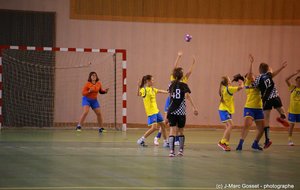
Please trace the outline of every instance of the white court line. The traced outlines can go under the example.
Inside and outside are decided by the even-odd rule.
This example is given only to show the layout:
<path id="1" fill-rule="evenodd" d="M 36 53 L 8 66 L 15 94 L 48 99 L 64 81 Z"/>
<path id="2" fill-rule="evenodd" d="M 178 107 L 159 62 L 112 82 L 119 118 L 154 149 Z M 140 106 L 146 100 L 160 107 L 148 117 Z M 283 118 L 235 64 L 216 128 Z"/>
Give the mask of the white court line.
<path id="1" fill-rule="evenodd" d="M 60 189 L 99 189 L 116 189 L 120 190 L 124 189 L 137 190 L 148 190 L 155 189 L 168 190 L 172 189 L 173 190 L 200 190 L 204 189 L 207 190 L 216 189 L 214 188 L 210 188 L 204 187 L 206 188 L 196 187 L 87 187 L 81 186 L 83 187 L 0 187 L 0 190 L 41 190 Z"/>

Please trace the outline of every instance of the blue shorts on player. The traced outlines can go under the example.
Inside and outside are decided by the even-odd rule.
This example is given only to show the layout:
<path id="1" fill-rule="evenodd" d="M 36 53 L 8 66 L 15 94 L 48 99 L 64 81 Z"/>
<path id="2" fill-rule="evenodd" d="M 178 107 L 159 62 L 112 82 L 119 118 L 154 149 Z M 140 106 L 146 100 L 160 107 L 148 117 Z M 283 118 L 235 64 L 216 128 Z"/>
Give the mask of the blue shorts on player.
<path id="1" fill-rule="evenodd" d="M 82 99 L 82 106 L 89 106 L 93 109 L 99 108 L 100 106 L 100 105 L 97 99 L 92 99 L 88 98 L 85 96 L 83 96 Z"/>
<path id="2" fill-rule="evenodd" d="M 170 103 L 170 96 L 168 96 L 166 100 L 165 107 L 164 108 L 164 112 L 167 113 L 168 111 L 168 110 Z"/>
<path id="3" fill-rule="evenodd" d="M 148 126 L 150 126 L 155 123 L 159 123 L 164 121 L 164 120 L 160 112 L 156 113 L 158 114 L 155 114 L 148 116 Z"/>
<path id="4" fill-rule="evenodd" d="M 291 123 L 300 123 L 300 114 L 296 114 L 288 113 L 288 121 Z"/>
<path id="5" fill-rule="evenodd" d="M 227 111 L 223 110 L 219 110 L 219 114 L 221 121 L 221 122 L 225 123 L 223 122 L 227 122 L 227 121 L 232 119 L 232 115 Z"/>
<path id="6" fill-rule="evenodd" d="M 244 117 L 250 117 L 254 120 L 256 121 L 261 120 L 265 119 L 264 118 L 263 110 L 262 109 L 250 108 L 244 108 Z"/>

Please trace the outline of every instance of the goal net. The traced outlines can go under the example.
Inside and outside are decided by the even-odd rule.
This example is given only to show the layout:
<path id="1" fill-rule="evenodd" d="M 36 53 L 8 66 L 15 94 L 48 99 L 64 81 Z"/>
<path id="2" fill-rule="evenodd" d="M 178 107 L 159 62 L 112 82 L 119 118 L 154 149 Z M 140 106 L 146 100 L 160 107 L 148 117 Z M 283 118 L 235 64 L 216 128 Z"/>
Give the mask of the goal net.
<path id="1" fill-rule="evenodd" d="M 0 57 L 2 79 L 1 84 L 1 124 L 5 126 L 13 126 L 17 127 L 21 126 L 40 127 L 65 126 L 76 126 L 83 111 L 81 104 L 82 98 L 82 88 L 87 81 L 90 72 L 96 72 L 104 89 L 109 88 L 108 94 L 99 94 L 98 97 L 103 118 L 104 128 L 119 129 L 126 130 L 126 50 L 102 49 L 72 48 L 47 48 L 8 46 L 0 46 L 1 59 Z M 82 127 L 98 127 L 96 115 L 91 108 Z"/>

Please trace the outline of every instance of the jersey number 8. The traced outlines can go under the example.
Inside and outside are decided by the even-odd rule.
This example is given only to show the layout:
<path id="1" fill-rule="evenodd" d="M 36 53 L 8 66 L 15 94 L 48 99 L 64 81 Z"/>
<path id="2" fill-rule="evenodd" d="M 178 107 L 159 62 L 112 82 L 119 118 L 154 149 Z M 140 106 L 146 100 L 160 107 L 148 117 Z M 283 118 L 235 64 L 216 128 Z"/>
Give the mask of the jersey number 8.
<path id="1" fill-rule="evenodd" d="M 173 99 L 180 99 L 181 97 L 181 90 L 180 89 L 176 89 L 175 92 L 173 92 L 171 96 L 172 96 Z"/>

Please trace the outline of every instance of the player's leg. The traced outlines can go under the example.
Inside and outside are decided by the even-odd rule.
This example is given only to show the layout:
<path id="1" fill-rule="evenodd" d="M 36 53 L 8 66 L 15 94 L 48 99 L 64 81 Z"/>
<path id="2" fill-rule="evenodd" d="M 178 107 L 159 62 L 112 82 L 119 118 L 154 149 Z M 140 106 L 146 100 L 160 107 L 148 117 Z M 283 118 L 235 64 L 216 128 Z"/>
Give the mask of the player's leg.
<path id="1" fill-rule="evenodd" d="M 228 122 L 226 122 L 226 127 L 223 137 L 223 139 L 227 139 L 226 140 L 225 144 L 227 145 L 227 150 L 230 150 L 229 144 L 230 138 L 231 133 L 233 124 L 232 121 L 233 120 L 228 120 Z"/>
<path id="2" fill-rule="evenodd" d="M 239 141 L 239 143 L 236 149 L 237 151 L 241 151 L 242 150 L 244 141 L 247 136 L 248 132 L 249 132 L 249 128 L 251 127 L 253 122 L 253 118 L 251 116 L 248 116 L 244 117 L 244 125 L 241 131 L 241 137 Z"/>
<path id="3" fill-rule="evenodd" d="M 283 107 L 280 107 L 276 108 L 276 109 L 280 115 L 280 117 L 277 117 L 276 120 L 284 126 L 287 127 L 289 127 L 289 123 L 286 121 L 286 117 L 285 110 L 284 111 Z"/>
<path id="4" fill-rule="evenodd" d="M 269 125 L 270 117 L 271 109 L 267 110 L 264 110 L 265 124 L 264 128 L 265 140 L 264 147 L 265 149 L 269 147 L 272 143 L 272 141 L 270 139 L 270 129 Z"/>
<path id="5" fill-rule="evenodd" d="M 231 120 L 231 113 L 230 115 L 227 111 L 221 110 L 219 110 L 219 114 L 221 121 L 225 126 L 225 128 L 222 139 L 218 142 L 218 146 L 221 148 L 225 151 L 230 151 L 230 148 L 228 146 L 229 143 L 227 141 L 227 137 L 226 137 L 228 132 L 228 128 L 230 128 Z"/>
<path id="6" fill-rule="evenodd" d="M 157 120 L 158 124 L 159 122 L 160 128 L 158 129 L 160 129 L 164 140 L 163 147 L 169 147 L 169 145 L 166 132 L 166 125 L 163 118 L 160 113 L 158 113 Z"/>
<path id="7" fill-rule="evenodd" d="M 83 112 L 81 116 L 80 117 L 79 122 L 76 128 L 77 131 L 80 131 L 83 123 L 84 123 L 85 120 L 88 114 L 90 106 L 86 105 L 84 106 L 83 107 Z"/>
<path id="8" fill-rule="evenodd" d="M 280 98 L 281 97 L 277 97 L 273 99 L 272 98 L 274 108 L 277 110 L 280 115 L 280 117 L 277 117 L 276 120 L 284 126 L 287 127 L 289 127 L 289 124 L 286 119 L 286 114 L 282 104 L 282 102 Z"/>
<path id="9" fill-rule="evenodd" d="M 185 142 L 184 129 L 186 121 L 186 117 L 185 115 L 183 116 L 178 116 L 177 134 L 178 135 L 179 143 L 179 151 L 177 155 L 179 156 L 183 156 L 184 146 Z"/>
<path id="10" fill-rule="evenodd" d="M 168 123 L 167 114 L 170 102 L 170 96 L 168 96 L 165 103 L 164 112 L 164 120 L 166 125 L 168 125 Z M 161 129 L 159 129 L 159 131 L 155 137 L 154 138 L 154 144 L 158 146 L 159 145 L 159 141 L 161 137 Z"/>
<path id="11" fill-rule="evenodd" d="M 170 151 L 169 155 L 170 157 L 174 157 L 175 155 L 175 144 L 174 146 L 175 140 L 175 136 L 177 132 L 176 133 L 177 129 L 177 120 L 176 116 L 172 115 L 168 115 L 167 117 L 168 117 L 170 129 L 169 136 L 169 145 Z"/>
<path id="12" fill-rule="evenodd" d="M 264 121 L 262 118 L 261 120 L 257 120 L 255 121 L 257 129 L 256 137 L 255 138 L 253 142 L 252 147 L 255 150 L 261 150 L 259 151 L 264 150 L 259 146 L 259 142 L 262 137 L 264 133 Z"/>
<path id="13" fill-rule="evenodd" d="M 294 144 L 292 140 L 292 136 L 294 127 L 295 126 L 295 122 L 297 122 L 297 116 L 300 121 L 300 114 L 293 114 L 289 113 L 288 116 L 289 123 L 288 136 L 288 145 L 290 146 L 294 146 Z"/>
<path id="14" fill-rule="evenodd" d="M 100 107 L 98 108 L 93 109 L 97 117 L 97 119 L 99 127 L 99 133 L 102 133 L 104 131 L 103 124 L 103 118 L 102 113 Z"/>
<path id="15" fill-rule="evenodd" d="M 155 131 L 159 129 L 159 128 L 157 124 L 157 114 L 153 114 L 155 115 L 148 116 L 148 126 L 150 126 L 150 128 L 146 131 L 142 137 L 138 139 L 137 144 L 140 144 L 142 146 L 146 146 L 145 142 L 146 138 L 150 135 Z"/>
<path id="16" fill-rule="evenodd" d="M 290 146 L 294 146 L 294 144 L 292 140 L 293 128 L 294 130 L 295 123 L 290 123 L 289 129 L 288 132 L 288 145 Z"/>

